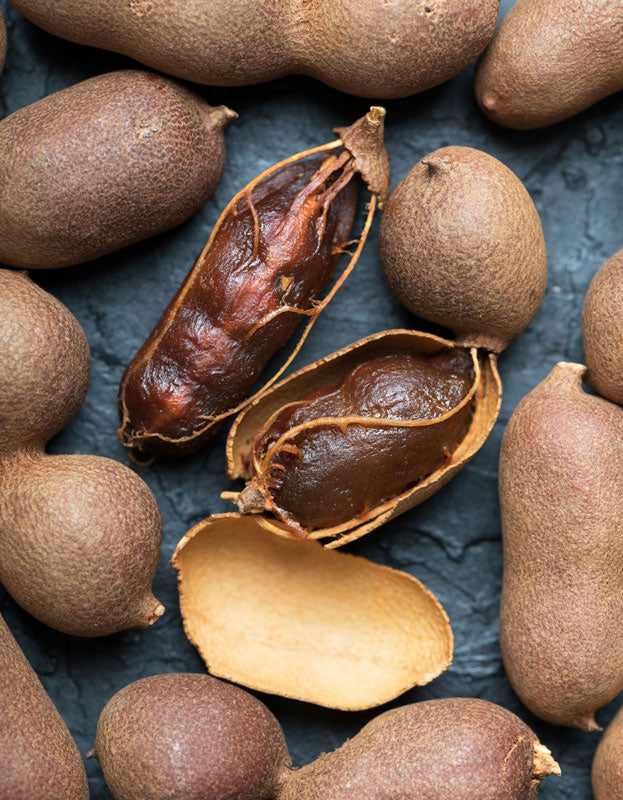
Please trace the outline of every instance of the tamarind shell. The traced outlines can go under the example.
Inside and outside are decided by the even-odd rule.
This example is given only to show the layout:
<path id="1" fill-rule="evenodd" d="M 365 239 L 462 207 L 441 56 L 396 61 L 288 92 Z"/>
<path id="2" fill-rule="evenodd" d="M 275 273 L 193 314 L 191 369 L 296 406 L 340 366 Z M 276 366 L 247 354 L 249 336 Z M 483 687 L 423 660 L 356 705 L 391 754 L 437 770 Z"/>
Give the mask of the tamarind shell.
<path id="1" fill-rule="evenodd" d="M 311 391 L 320 387 L 337 385 L 345 374 L 355 366 L 369 359 L 396 353 L 413 353 L 430 354 L 457 347 L 456 343 L 434 335 L 406 330 L 391 330 L 372 335 L 315 362 L 294 373 L 257 398 L 239 414 L 231 428 L 227 443 L 228 476 L 233 479 L 242 478 L 247 480 L 251 477 L 246 460 L 250 445 L 257 434 L 280 409 Z M 471 397 L 473 404 L 472 422 L 464 439 L 441 467 L 416 484 L 390 500 L 372 509 L 365 515 L 336 528 L 311 530 L 308 535 L 310 539 L 328 539 L 328 548 L 337 547 L 361 537 L 409 509 L 429 498 L 459 472 L 481 447 L 494 425 L 500 409 L 502 387 L 496 368 L 496 355 L 480 353 L 476 355 L 474 350 L 475 379 Z M 260 525 L 282 536 L 295 536 L 291 530 L 271 517 L 262 514 L 257 516 Z M 228 498 L 237 501 L 239 496 L 226 492 Z M 259 499 L 258 508 L 263 508 Z"/>
<path id="2" fill-rule="evenodd" d="M 179 542 L 171 561 L 177 571 L 181 610 L 186 635 L 197 648 L 212 674 L 261 691 L 346 710 L 368 708 L 388 701 L 412 687 L 430 682 L 448 667 L 452 660 L 453 636 L 446 613 L 434 595 L 410 575 L 344 553 L 327 550 L 317 542 L 282 538 L 265 529 L 257 517 L 234 513 L 215 515 L 194 526 Z"/>

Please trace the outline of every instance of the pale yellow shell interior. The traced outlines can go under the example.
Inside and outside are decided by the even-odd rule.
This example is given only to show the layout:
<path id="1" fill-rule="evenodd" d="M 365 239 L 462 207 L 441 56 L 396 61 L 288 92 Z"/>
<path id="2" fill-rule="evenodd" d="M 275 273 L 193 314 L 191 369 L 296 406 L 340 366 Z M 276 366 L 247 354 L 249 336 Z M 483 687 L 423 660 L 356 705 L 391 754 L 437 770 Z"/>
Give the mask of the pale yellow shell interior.
<path id="1" fill-rule="evenodd" d="M 447 615 L 434 595 L 409 574 L 378 565 L 361 558 L 323 548 L 318 542 L 282 538 L 264 529 L 256 517 L 222 513 L 197 524 L 180 542 L 171 562 L 178 571 L 181 609 L 188 638 L 196 645 L 212 674 L 261 691 L 344 710 L 369 708 L 391 700 L 413 686 L 426 684 L 446 669 L 452 660 L 453 638 Z"/>

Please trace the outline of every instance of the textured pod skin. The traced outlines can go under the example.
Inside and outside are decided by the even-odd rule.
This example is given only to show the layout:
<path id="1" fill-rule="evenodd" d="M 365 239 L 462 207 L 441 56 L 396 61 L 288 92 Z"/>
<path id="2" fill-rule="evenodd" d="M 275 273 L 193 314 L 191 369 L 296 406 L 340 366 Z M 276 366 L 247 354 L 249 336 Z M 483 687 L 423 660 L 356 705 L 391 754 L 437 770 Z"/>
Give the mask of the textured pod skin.
<path id="1" fill-rule="evenodd" d="M 248 481 L 252 478 L 249 460 L 250 444 L 289 404 L 299 402 L 303 396 L 314 390 L 338 385 L 348 371 L 372 359 L 392 355 L 408 354 L 433 356 L 456 347 L 456 343 L 430 334 L 404 330 L 392 330 L 372 335 L 300 369 L 260 395 L 239 414 L 231 428 L 227 443 L 228 476 L 233 479 L 241 478 Z M 328 539 L 328 547 L 338 547 L 362 536 L 430 497 L 458 473 L 480 448 L 491 431 L 499 412 L 502 390 L 494 354 L 472 353 L 475 378 L 466 402 L 473 403 L 473 417 L 467 433 L 442 465 L 428 476 L 387 501 L 340 525 L 329 528 L 320 528 L 305 532 L 310 539 Z M 265 508 L 266 494 L 252 499 L 246 489 L 242 493 L 226 492 L 222 496 L 239 504 L 240 510 L 256 514 Z M 259 524 L 281 536 L 300 536 L 300 531 L 294 532 L 267 515 L 256 516 Z"/>
<path id="2" fill-rule="evenodd" d="M 481 108 L 492 120 L 507 127 L 526 130 L 550 125 L 579 113 L 603 98 L 623 88 L 623 4 L 618 0 L 593 0 L 579 4 L 569 0 L 518 0 L 504 19 L 478 65 L 475 83 L 476 97 Z"/>
<path id="3" fill-rule="evenodd" d="M 192 81 L 216 85 L 244 85 L 270 80 L 289 74 L 308 74 L 342 91 L 366 97 L 391 98 L 407 96 L 439 84 L 466 68 L 482 51 L 494 33 L 500 0 L 404 0 L 388 3 L 381 0 L 321 0 L 312 4 L 295 0 L 265 0 L 261 4 L 250 0 L 177 0 L 167 3 L 136 0 L 121 4 L 113 0 L 56 0 L 52 9 L 47 0 L 12 0 L 15 7 L 34 23 L 56 35 L 78 42 L 125 54 L 156 69 Z"/>
<path id="4" fill-rule="evenodd" d="M 623 594 L 621 590 L 621 566 L 623 562 L 623 542 L 618 534 L 623 522 L 623 409 L 600 398 L 583 393 L 581 381 L 585 366 L 561 363 L 518 405 L 505 431 L 500 458 L 500 494 L 504 556 L 504 572 L 500 620 L 500 641 L 506 670 L 515 691 L 532 713 L 555 724 L 597 731 L 594 713 L 623 689 Z"/>
<path id="5" fill-rule="evenodd" d="M 149 590 L 156 570 L 161 542 L 161 520 L 156 501 L 146 484 L 133 472 L 111 459 L 77 455 L 47 456 L 43 445 L 67 424 L 80 408 L 87 390 L 90 368 L 88 343 L 80 325 L 66 307 L 32 283 L 26 274 L 0 269 L 0 384 L 4 390 L 0 395 L 0 581 L 19 604 L 44 623 L 63 632 L 80 636 L 100 636 L 133 627 L 145 627 L 164 612 Z"/>
<path id="6" fill-rule="evenodd" d="M 0 123 L 0 182 L 9 184 L 0 199 L 0 261 L 8 265 L 30 268 L 62 267 L 88 261 L 176 226 L 195 213 L 216 189 L 224 167 L 225 154 L 223 129 L 236 115 L 224 107 L 212 108 L 188 88 L 162 76 L 135 70 L 123 70 L 91 78 L 47 97 L 11 115 Z"/>
<path id="7" fill-rule="evenodd" d="M 481 151 L 465 147 L 445 147 L 422 158 L 403 179 L 390 197 L 380 226 L 380 250 L 383 267 L 389 285 L 402 304 L 414 314 L 451 329 L 461 344 L 472 345 L 499 352 L 529 324 L 541 305 L 547 282 L 547 262 L 544 238 L 538 213 L 527 191 L 515 174 L 495 158 Z"/>
<path id="8" fill-rule="evenodd" d="M 85 771 L 79 752 L 66 726 L 11 633 L 3 618 L 0 616 L 0 747 L 0 800 L 88 800 L 89 794 Z"/>
<path id="9" fill-rule="evenodd" d="M 269 359 L 289 340 L 303 318 L 308 320 L 299 341 L 271 383 L 275 381 L 295 356 L 315 320 L 354 267 L 366 239 L 377 202 L 384 202 L 389 184 L 388 157 L 383 145 L 385 109 L 374 107 L 351 127 L 336 130 L 341 139 L 293 156 L 265 171 L 234 196 L 222 213 L 204 249 L 162 317 L 123 375 L 119 395 L 121 422 L 119 439 L 136 454 L 186 454 L 204 447 L 227 418 L 241 409 Z M 364 180 L 372 194 L 362 235 L 354 242 L 347 242 L 356 213 L 358 176 Z M 319 299 L 348 244 L 355 248 L 348 265 L 323 300 Z"/>
<path id="10" fill-rule="evenodd" d="M 560 774 L 559 767 L 528 726 L 512 713 L 497 705 L 483 700 L 467 698 L 451 698 L 417 703 L 388 711 L 373 719 L 356 736 L 334 752 L 321 756 L 313 763 L 291 773 L 276 795 L 276 800 L 373 800 L 400 800 L 404 798 L 433 798 L 437 800 L 536 800 L 542 779 L 550 774 Z"/>
<path id="11" fill-rule="evenodd" d="M 272 797 L 277 779 L 290 762 L 283 733 L 277 720 L 263 704 L 251 695 L 238 688 L 207 675 L 172 673 L 142 679 L 125 687 L 108 702 L 99 719 L 93 753 L 100 762 L 108 786 L 115 800 L 206 800 L 266 800 Z"/>
<path id="12" fill-rule="evenodd" d="M 623 710 L 620 710 L 606 730 L 599 744 L 594 757 L 592 768 L 592 783 L 595 800 L 622 800 L 623 796 Z"/>
<path id="13" fill-rule="evenodd" d="M 6 28 L 3 15 L 0 9 L 0 72 L 1 74 L 4 67 L 6 55 L 7 45 L 7 35 Z"/>
<path id="14" fill-rule="evenodd" d="M 244 494 L 261 492 L 265 505 L 296 533 L 304 537 L 314 528 L 329 528 L 366 514 L 372 509 L 418 483 L 445 464 L 466 436 L 472 420 L 475 376 L 473 355 L 463 347 L 426 357 L 416 354 L 396 354 L 368 360 L 352 368 L 336 386 L 316 389 L 282 412 L 254 440 L 249 457 L 254 478 Z M 404 423 L 387 427 L 379 426 L 379 419 Z M 406 424 L 414 421 L 421 423 L 410 427 Z"/>
<path id="15" fill-rule="evenodd" d="M 607 399 L 623 406 L 623 249 L 614 255 L 598 270 L 590 284 L 583 307 L 582 322 L 582 334 L 586 364 L 588 368 L 587 381 L 600 394 Z"/>

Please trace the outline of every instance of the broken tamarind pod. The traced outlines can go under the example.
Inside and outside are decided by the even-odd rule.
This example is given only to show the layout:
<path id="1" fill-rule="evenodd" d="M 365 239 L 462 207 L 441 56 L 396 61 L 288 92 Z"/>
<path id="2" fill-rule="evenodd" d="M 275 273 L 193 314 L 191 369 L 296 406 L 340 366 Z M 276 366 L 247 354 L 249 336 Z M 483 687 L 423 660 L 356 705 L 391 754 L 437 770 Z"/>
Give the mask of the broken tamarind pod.
<path id="1" fill-rule="evenodd" d="M 621 708 L 606 730 L 596 750 L 592 767 L 592 783 L 595 800 L 622 800 L 623 796 L 623 710 Z"/>
<path id="2" fill-rule="evenodd" d="M 500 705 L 474 698 L 452 698 L 415 703 L 384 712 L 365 725 L 357 735 L 337 749 L 300 768 L 292 768 L 281 725 L 265 705 L 245 691 L 206 675 L 175 673 L 144 678 L 129 685 L 113 696 L 100 715 L 93 754 L 99 759 L 110 792 L 118 800 L 194 800 L 201 798 L 220 800 L 390 800 L 394 798 L 432 798 L 446 800 L 536 800 L 540 784 L 548 775 L 560 775 L 560 768 L 550 752 L 523 721 Z"/>
<path id="3" fill-rule="evenodd" d="M 388 156 L 383 146 L 384 108 L 376 107 L 350 127 L 336 130 L 340 139 L 293 156 L 265 171 L 236 195 L 222 213 L 202 253 L 156 327 L 125 372 L 120 389 L 121 441 L 136 454 L 187 453 L 198 450 L 214 435 L 222 422 L 242 408 L 267 362 L 292 335 L 302 318 L 308 320 L 297 345 L 267 386 L 276 381 L 295 356 L 316 319 L 354 267 L 365 242 L 377 204 L 381 206 L 387 194 L 389 181 Z M 371 193 L 366 221 L 359 240 L 347 242 L 356 214 L 357 188 L 353 178 L 359 173 Z M 349 252 L 350 261 L 323 301 L 318 300 L 344 252 Z"/>
<path id="4" fill-rule="evenodd" d="M 199 651 L 212 674 L 255 689 L 328 707 L 349 710 L 368 708 L 385 703 L 416 685 L 425 685 L 446 670 L 452 661 L 453 637 L 448 618 L 438 599 L 411 575 L 348 554 L 323 548 L 318 542 L 279 537 L 263 527 L 259 517 L 236 513 L 215 515 L 197 524 L 181 539 L 171 561 L 178 574 L 180 605 L 186 635 Z"/>
<path id="5" fill-rule="evenodd" d="M 502 392 L 496 366 L 496 357 L 433 335 L 397 329 L 370 336 L 291 375 L 250 404 L 233 423 L 227 445 L 228 475 L 249 481 L 242 493 L 226 492 L 223 496 L 236 502 L 243 513 L 269 512 L 279 518 L 280 524 L 267 516 L 258 517 L 260 524 L 281 535 L 331 539 L 330 548 L 356 539 L 431 496 L 458 472 L 483 444 L 497 418 Z"/>

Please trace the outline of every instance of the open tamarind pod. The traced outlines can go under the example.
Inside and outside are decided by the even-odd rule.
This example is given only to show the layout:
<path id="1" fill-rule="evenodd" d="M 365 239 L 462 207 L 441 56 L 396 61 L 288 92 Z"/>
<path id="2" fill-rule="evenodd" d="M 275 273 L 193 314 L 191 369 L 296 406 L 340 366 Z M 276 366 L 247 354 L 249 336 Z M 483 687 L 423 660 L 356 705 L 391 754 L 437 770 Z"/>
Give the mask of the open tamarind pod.
<path id="1" fill-rule="evenodd" d="M 592 783 L 595 800 L 623 800 L 623 709 L 621 709 L 614 718 L 606 730 L 596 750 L 592 767 Z"/>
<path id="2" fill-rule="evenodd" d="M 228 477 L 248 480 L 247 487 L 240 493 L 227 492 L 223 495 L 237 503 L 241 512 L 255 514 L 270 512 L 281 521 L 259 515 L 258 523 L 280 535 L 332 540 L 327 546 L 336 547 L 360 537 L 428 498 L 449 481 L 481 447 L 495 423 L 501 403 L 501 386 L 494 357 L 430 334 L 394 329 L 367 337 L 294 373 L 253 401 L 234 421 L 227 443 Z"/>
<path id="3" fill-rule="evenodd" d="M 623 406 L 623 250 L 620 250 L 601 266 L 591 281 L 584 303 L 582 315 L 582 335 L 586 364 L 588 368 L 587 381 L 595 390 L 605 398 Z"/>
<path id="4" fill-rule="evenodd" d="M 86 455 L 47 455 L 44 445 L 70 422 L 82 405 L 90 378 L 90 353 L 85 333 L 70 310 L 20 272 L 0 269 L 0 581 L 18 604 L 46 625 L 75 636 L 100 636 L 131 628 L 147 627 L 165 611 L 150 591 L 160 552 L 162 525 L 157 502 L 145 482 L 129 468 L 111 459 Z"/>
<path id="5" fill-rule="evenodd" d="M 623 587 L 621 578 L 623 559 L 623 410 L 619 406 L 582 391 L 582 378 L 587 368 L 579 364 L 558 363 L 547 377 L 520 402 L 510 419 L 502 443 L 499 474 L 504 564 L 500 617 L 500 642 L 505 668 L 513 688 L 530 711 L 548 722 L 592 731 L 599 730 L 593 714 L 623 690 Z"/>
<path id="6" fill-rule="evenodd" d="M 87 779 L 81 757 L 68 729 L 0 614 L 0 800 L 89 800 Z"/>
<path id="7" fill-rule="evenodd" d="M 323 548 L 318 542 L 278 537 L 261 524 L 258 517 L 236 514 L 218 514 L 196 525 L 180 540 L 171 561 L 177 571 L 181 611 L 187 636 L 198 649 L 211 673 L 255 689 L 346 711 L 367 708 L 387 702 L 416 685 L 425 685 L 444 671 L 452 663 L 453 637 L 448 618 L 438 599 L 410 574 L 374 564 L 364 559 Z"/>
<path id="8" fill-rule="evenodd" d="M 516 716 L 497 704 L 474 698 L 454 698 L 421 702 L 390 710 L 374 718 L 351 740 L 300 769 L 293 768 L 279 722 L 262 703 L 245 691 L 205 675 L 176 673 L 145 678 L 123 688 L 107 703 L 99 719 L 93 753 L 99 760 L 108 786 L 115 800 L 200 800 L 386 800 L 420 798 L 439 800 L 536 800 L 541 781 L 550 775 L 560 775 L 559 765 L 531 729 Z"/>
<path id="9" fill-rule="evenodd" d="M 291 337 L 302 318 L 307 320 L 301 336 L 289 357 L 264 388 L 274 383 L 292 361 L 317 318 L 355 266 L 366 239 L 377 203 L 382 206 L 389 187 L 388 157 L 383 145 L 384 109 L 374 106 L 369 113 L 348 128 L 336 129 L 340 139 L 293 156 L 263 172 L 232 199 L 219 218 L 205 248 L 150 336 L 126 370 L 120 386 L 121 441 L 138 455 L 145 453 L 190 453 L 200 448 L 213 436 L 225 419 L 240 411 L 269 358 Z M 357 204 L 356 175 L 366 183 L 371 194 L 366 221 L 359 240 L 347 242 L 354 221 Z M 348 246 L 355 247 L 348 264 L 322 302 L 318 299 Z"/>

